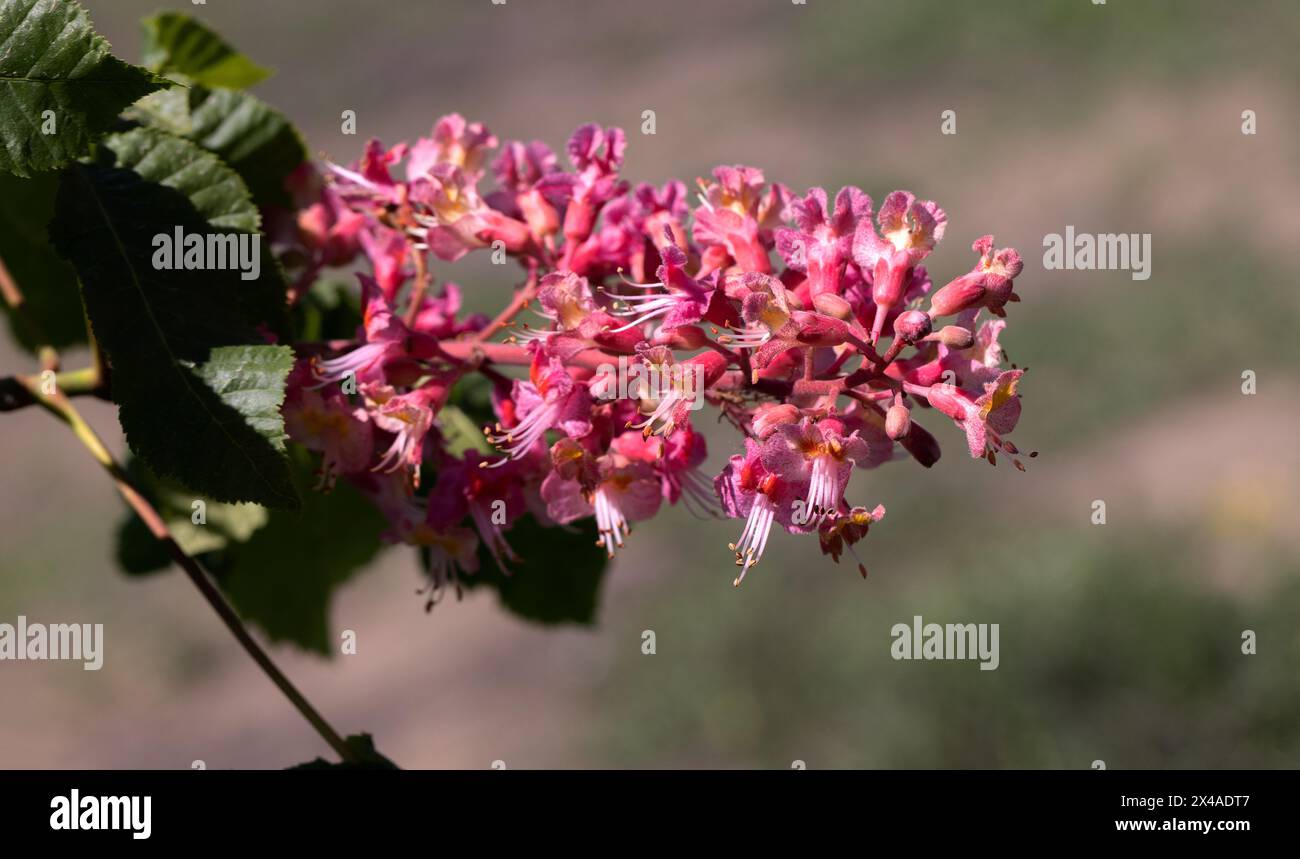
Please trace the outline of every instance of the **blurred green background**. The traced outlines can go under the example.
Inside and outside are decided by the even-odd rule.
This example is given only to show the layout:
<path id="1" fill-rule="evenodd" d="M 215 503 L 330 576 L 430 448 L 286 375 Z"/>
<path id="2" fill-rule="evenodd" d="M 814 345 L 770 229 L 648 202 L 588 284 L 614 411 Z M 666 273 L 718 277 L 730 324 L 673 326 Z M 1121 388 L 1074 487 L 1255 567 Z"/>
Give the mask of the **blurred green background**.
<path id="1" fill-rule="evenodd" d="M 849 499 L 889 508 L 860 549 L 871 576 L 820 557 L 813 542 L 781 534 L 739 590 L 727 547 L 740 522 L 700 522 L 675 509 L 638 528 L 608 577 L 596 629 L 544 630 L 511 618 L 484 592 L 424 613 L 414 555 L 393 550 L 335 599 L 333 627 L 357 632 L 358 654 L 327 661 L 278 648 L 284 667 L 342 731 L 372 731 L 382 752 L 407 767 L 790 767 L 1056 767 L 1300 767 L 1300 569 L 1296 241 L 1300 228 L 1296 101 L 1300 8 L 1293 2 L 1023 0 L 1019 2 L 733 0 L 587 3 L 574 0 L 307 2 L 86 0 L 96 24 L 126 59 L 138 58 L 137 18 L 161 7 L 196 13 L 275 75 L 255 91 L 297 121 L 315 151 L 350 161 L 365 136 L 411 140 L 450 110 L 484 122 L 501 138 L 543 138 L 558 150 L 581 121 L 623 125 L 630 133 L 626 175 L 635 181 L 704 175 L 717 163 L 751 163 L 794 189 L 856 183 L 878 200 L 901 186 L 947 209 L 949 235 L 927 264 L 939 283 L 970 268 L 970 240 L 989 231 L 1027 257 L 1004 342 L 1013 361 L 1029 368 L 1017 445 L 1042 451 L 1026 474 L 967 459 L 958 430 L 929 418 L 946 456 L 929 472 L 907 460 L 854 478 Z M 0 419 L 5 468 L 0 521 L 0 618 L 106 623 L 106 667 L 94 674 L 74 664 L 0 664 L 0 767 L 281 767 L 326 750 L 239 650 L 180 575 L 129 581 L 114 570 L 110 547 L 122 505 L 73 440 L 34 409 Z M 985 673 L 974 663 L 892 661 L 890 627 L 920 614 L 928 621 L 1000 623 L 1001 667 Z M 1152 233 L 1152 276 L 1042 269 L 1042 237 L 1070 226 L 1081 232 Z M 473 310 L 498 307 L 511 287 L 492 266 L 471 262 L 436 270 L 463 285 Z M 121 449 L 112 407 L 93 405 L 89 418 Z M 711 464 L 722 465 L 737 439 L 712 430 Z M 28 360 L 4 343 L 0 369 L 30 369 Z M 359 138 L 340 134 L 339 113 L 357 110 Z M 644 109 L 657 111 L 657 135 L 638 133 Z M 957 135 L 939 133 L 943 110 L 957 112 Z M 1241 134 L 1241 112 L 1257 113 L 1258 135 Z M 1257 373 L 1258 395 L 1241 394 L 1242 371 Z M 1241 653 L 1243 630 L 1258 634 L 1258 653 Z M 657 654 L 641 654 L 642 631 L 655 631 Z M 1096 499 L 1107 501 L 1106 525 L 1091 524 Z"/>

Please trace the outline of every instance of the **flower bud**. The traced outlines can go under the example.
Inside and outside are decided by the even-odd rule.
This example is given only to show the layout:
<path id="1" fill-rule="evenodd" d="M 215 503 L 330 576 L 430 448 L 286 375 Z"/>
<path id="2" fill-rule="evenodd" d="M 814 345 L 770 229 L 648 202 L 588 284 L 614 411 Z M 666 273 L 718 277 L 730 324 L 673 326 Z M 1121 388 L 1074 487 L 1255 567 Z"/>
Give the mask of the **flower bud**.
<path id="1" fill-rule="evenodd" d="M 852 307 L 849 302 L 840 296 L 827 292 L 822 292 L 813 297 L 812 302 L 815 309 L 822 314 L 842 320 L 848 320 L 852 315 Z"/>
<path id="2" fill-rule="evenodd" d="M 914 344 L 931 333 L 932 321 L 926 313 L 918 310 L 909 310 L 899 315 L 894 323 L 894 334 L 909 344 Z"/>
<path id="3" fill-rule="evenodd" d="M 954 420 L 961 421 L 965 419 L 971 404 L 969 396 L 963 391 L 951 384 L 940 383 L 929 387 L 927 397 L 930 405 Z"/>
<path id="4" fill-rule="evenodd" d="M 925 338 L 930 341 L 935 341 L 954 349 L 966 349 L 974 344 L 974 335 L 972 331 L 960 326 L 950 325 L 943 328 Z"/>
<path id="5" fill-rule="evenodd" d="M 757 409 L 751 420 L 753 430 L 758 439 L 767 439 L 780 425 L 795 423 L 800 419 L 800 410 L 791 404 L 765 404 Z"/>
<path id="6" fill-rule="evenodd" d="M 907 436 L 911 427 L 910 416 L 910 411 L 902 402 L 900 398 L 887 410 L 885 426 L 886 432 L 890 439 L 899 440 Z"/>
<path id="7" fill-rule="evenodd" d="M 984 277 L 979 274 L 966 274 L 955 279 L 935 293 L 931 298 L 931 307 L 929 314 L 932 318 L 957 314 L 966 309 L 978 305 L 985 297 L 987 291 Z"/>
<path id="8" fill-rule="evenodd" d="M 792 315 L 799 328 L 795 336 L 799 343 L 810 346 L 836 346 L 849 340 L 852 334 L 851 328 L 842 320 L 815 312 L 795 311 Z"/>

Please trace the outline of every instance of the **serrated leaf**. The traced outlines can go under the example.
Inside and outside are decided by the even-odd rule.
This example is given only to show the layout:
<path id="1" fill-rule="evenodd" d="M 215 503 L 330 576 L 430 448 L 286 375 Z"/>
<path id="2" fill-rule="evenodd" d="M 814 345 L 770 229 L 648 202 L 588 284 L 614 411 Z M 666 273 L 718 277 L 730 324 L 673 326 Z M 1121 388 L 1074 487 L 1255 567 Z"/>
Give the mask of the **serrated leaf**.
<path id="1" fill-rule="evenodd" d="M 300 135 L 284 115 L 250 94 L 227 89 L 214 90 L 196 86 L 188 88 L 179 87 L 153 94 L 140 101 L 131 112 L 136 118 L 170 133 L 190 139 L 219 156 L 243 178 L 258 206 L 291 204 L 284 184 L 290 174 L 308 159 L 306 147 Z"/>
<path id="2" fill-rule="evenodd" d="M 284 429 L 279 410 L 293 357 L 289 347 L 265 345 L 256 328 L 277 289 L 283 297 L 283 284 L 264 270 L 260 279 L 244 282 L 238 269 L 206 267 L 188 270 L 155 269 L 155 238 L 161 235 L 229 236 L 253 242 L 259 218 L 238 176 L 195 144 L 149 129 L 137 129 L 102 141 L 99 163 L 77 165 L 66 172 L 58 196 L 51 238 L 56 250 L 77 269 L 88 316 L 113 369 L 112 393 L 131 449 L 159 474 L 220 502 L 253 501 L 273 507 L 296 508 L 299 500 L 283 454 Z"/>
<path id="3" fill-rule="evenodd" d="M 61 348 L 86 342 L 84 317 L 75 271 L 50 248 L 46 228 L 53 216 L 55 197 L 59 183 L 57 174 L 42 174 L 25 179 L 0 172 L 0 257 L 24 293 L 24 316 L 33 319 L 53 347 Z M 37 336 L 10 313 L 10 324 L 14 337 L 23 348 L 32 353 L 40 344 Z"/>
<path id="4" fill-rule="evenodd" d="M 220 585 L 242 617 L 261 628 L 273 641 L 287 641 L 329 657 L 336 651 L 336 640 L 330 634 L 328 612 L 333 592 L 376 557 L 381 547 L 379 536 L 387 521 L 371 502 L 344 480 L 328 494 L 305 489 L 313 479 L 310 455 L 295 445 L 292 452 L 304 500 L 300 514 L 274 510 L 267 525 L 256 532 L 245 544 L 229 547 Z"/>
<path id="5" fill-rule="evenodd" d="M 515 521 L 505 538 L 523 563 L 512 564 L 509 574 L 501 570 L 484 547 L 478 551 L 479 571 L 458 577 L 461 586 L 469 590 L 486 587 L 496 590 L 503 607 L 524 619 L 547 625 L 566 623 L 590 625 L 595 622 L 600 587 L 608 564 L 607 554 L 596 545 L 598 534 L 593 518 L 576 522 L 570 531 L 559 527 L 544 527 L 530 513 Z"/>
<path id="6" fill-rule="evenodd" d="M 271 73 L 235 50 L 216 33 L 189 16 L 177 13 L 164 13 L 143 19 L 143 62 L 150 69 L 161 74 L 178 73 L 203 86 L 239 89 L 251 86 L 267 78 Z"/>
<path id="7" fill-rule="evenodd" d="M 108 130 L 125 107 L 163 84 L 154 75 L 111 56 L 108 42 L 94 32 L 86 11 L 72 0 L 0 0 L 0 171 L 25 176 L 59 167 L 87 153 L 94 142 Z"/>

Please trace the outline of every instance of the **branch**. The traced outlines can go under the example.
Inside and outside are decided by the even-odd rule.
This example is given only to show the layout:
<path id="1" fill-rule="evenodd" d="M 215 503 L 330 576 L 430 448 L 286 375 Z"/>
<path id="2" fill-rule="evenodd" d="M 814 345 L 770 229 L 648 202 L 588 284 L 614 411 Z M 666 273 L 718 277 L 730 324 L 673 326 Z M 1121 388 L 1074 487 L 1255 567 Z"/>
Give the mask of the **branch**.
<path id="1" fill-rule="evenodd" d="M 429 285 L 430 277 L 425 250 L 416 249 L 414 258 L 415 270 L 415 280 L 410 301 L 404 321 L 408 327 L 413 327 L 420 312 L 424 297 Z"/>
<path id="2" fill-rule="evenodd" d="M 54 389 L 67 397 L 92 396 L 105 400 L 109 399 L 101 371 L 94 366 L 60 373 L 53 376 Z M 48 377 L 43 374 L 36 376 L 14 376 L 0 378 L 0 412 L 9 412 L 40 403 L 38 399 L 30 393 L 33 387 L 40 388 Z"/>
<path id="3" fill-rule="evenodd" d="M 525 284 L 517 290 L 509 305 L 503 310 L 484 328 L 471 338 L 473 342 L 483 342 L 488 340 L 511 322 L 516 315 L 524 309 L 536 296 L 538 283 L 537 274 L 537 265 L 534 260 L 530 265 L 530 274 Z"/>
<path id="4" fill-rule="evenodd" d="M 221 594 L 200 564 L 179 546 L 159 513 L 135 487 L 92 428 L 88 425 L 65 395 L 58 390 L 46 395 L 42 390 L 40 377 L 16 377 L 16 381 L 25 387 L 30 397 L 69 426 L 74 434 L 106 471 L 128 505 L 162 544 L 174 562 L 180 566 L 236 639 L 264 672 L 328 744 L 347 762 L 356 762 L 356 757 L 341 737 L 325 720 L 274 663 L 269 656 L 251 636 L 238 616 Z"/>

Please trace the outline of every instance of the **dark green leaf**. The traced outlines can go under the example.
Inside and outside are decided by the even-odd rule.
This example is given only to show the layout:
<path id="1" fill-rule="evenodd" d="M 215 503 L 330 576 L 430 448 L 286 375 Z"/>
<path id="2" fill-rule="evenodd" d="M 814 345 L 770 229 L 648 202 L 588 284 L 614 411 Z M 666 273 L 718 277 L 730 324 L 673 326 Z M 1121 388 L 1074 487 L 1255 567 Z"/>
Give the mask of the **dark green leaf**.
<path id="1" fill-rule="evenodd" d="M 494 423 L 496 418 L 492 405 L 492 395 L 493 383 L 481 374 L 474 373 L 464 376 L 455 383 L 449 398 L 449 403 L 456 406 L 472 420 L 477 428 Z"/>
<path id="2" fill-rule="evenodd" d="M 107 42 L 94 31 L 84 8 L 70 0 L 3 0 L 0 4 L 0 171 L 25 176 L 59 167 L 85 154 L 125 107 L 160 86 L 161 82 L 148 72 L 125 63 L 112 56 Z"/>
<path id="3" fill-rule="evenodd" d="M 42 174 L 25 180 L 0 172 L 0 257 L 23 292 L 25 303 L 24 315 L 34 320 L 53 347 L 61 348 L 86 342 L 84 317 L 75 271 L 50 248 L 46 228 L 54 213 L 54 203 L 59 182 L 57 174 Z M 29 352 L 41 345 L 35 335 L 11 315 L 10 322 L 15 339 Z"/>
<path id="4" fill-rule="evenodd" d="M 290 174 L 309 158 L 301 137 L 285 116 L 252 95 L 227 89 L 212 90 L 196 86 L 189 88 L 179 87 L 149 96 L 138 104 L 133 113 L 138 119 L 174 134 L 188 138 L 218 155 L 243 178 L 258 206 L 291 204 L 284 184 Z"/>
<path id="5" fill-rule="evenodd" d="M 507 541 L 524 563 L 512 565 L 512 573 L 502 572 L 485 548 L 479 550 L 479 569 L 475 574 L 462 575 L 459 580 L 465 589 L 488 587 L 497 591 L 502 605 L 515 614 L 528 620 L 547 625 L 566 623 L 590 625 L 595 622 L 599 591 L 608 562 L 606 552 L 596 545 L 598 533 L 593 519 L 582 520 L 567 530 L 557 527 L 544 527 L 529 514 L 518 520 L 506 534 Z"/>
<path id="6" fill-rule="evenodd" d="M 372 560 L 380 549 L 379 534 L 388 524 L 374 505 L 344 480 L 329 494 L 305 490 L 301 513 L 272 511 L 268 524 L 256 532 L 247 543 L 227 548 L 228 569 L 218 581 L 242 617 L 258 625 L 273 641 L 289 641 L 301 647 L 328 656 L 337 651 L 329 629 L 328 610 L 333 591 Z M 311 479 L 310 456 L 296 446 L 292 448 L 300 481 L 306 486 Z"/>
<path id="7" fill-rule="evenodd" d="M 325 277 L 316 281 L 307 293 L 304 299 L 298 302 L 294 309 L 297 330 L 301 340 L 323 340 L 352 338 L 362 321 L 359 297 L 356 290 L 337 279 Z"/>
<path id="8" fill-rule="evenodd" d="M 155 472 L 219 502 L 253 501 L 274 507 L 295 508 L 299 502 L 283 453 L 284 429 L 279 410 L 294 356 L 288 347 L 263 345 L 255 327 L 274 309 L 282 310 L 283 283 L 274 269 L 246 282 L 238 269 L 207 266 L 190 270 L 155 269 L 155 238 L 180 233 L 210 240 L 222 237 L 252 243 L 258 236 L 258 215 L 241 180 L 215 157 L 191 143 L 151 129 L 138 129 L 103 140 L 100 163 L 70 168 L 60 188 L 51 236 L 55 248 L 77 268 L 89 317 L 113 369 L 112 393 L 130 446 Z"/>
<path id="9" fill-rule="evenodd" d="M 142 576 L 167 570 L 171 562 L 171 558 L 166 549 L 134 513 L 129 513 L 119 524 L 116 536 L 116 559 L 123 572 L 132 576 Z"/>
<path id="10" fill-rule="evenodd" d="M 217 34 L 189 16 L 177 13 L 163 13 L 143 20 L 143 63 L 152 70 L 162 74 L 178 73 L 203 86 L 240 89 L 251 86 L 267 78 L 272 73 L 236 51 Z"/>
<path id="11" fill-rule="evenodd" d="M 344 742 L 358 759 L 358 763 L 333 763 L 318 757 L 312 761 L 288 768 L 294 770 L 349 769 L 358 770 L 395 770 L 400 768 L 376 750 L 371 735 L 364 734 L 347 736 Z"/>

